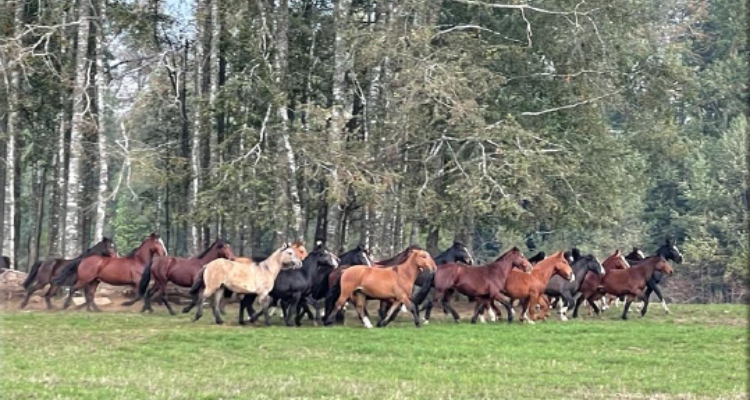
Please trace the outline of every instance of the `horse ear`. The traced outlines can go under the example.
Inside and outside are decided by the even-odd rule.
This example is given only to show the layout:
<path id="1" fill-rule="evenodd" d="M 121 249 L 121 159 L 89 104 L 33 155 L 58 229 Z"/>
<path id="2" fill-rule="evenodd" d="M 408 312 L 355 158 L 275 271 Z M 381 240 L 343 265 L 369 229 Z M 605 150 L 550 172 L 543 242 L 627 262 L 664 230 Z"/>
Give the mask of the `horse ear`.
<path id="1" fill-rule="evenodd" d="M 620 255 L 620 250 L 619 248 L 615 250 L 614 254 L 618 256 Z"/>
<path id="2" fill-rule="evenodd" d="M 320 240 L 317 240 L 315 243 L 316 247 L 321 247 L 323 244 L 324 243 Z"/>

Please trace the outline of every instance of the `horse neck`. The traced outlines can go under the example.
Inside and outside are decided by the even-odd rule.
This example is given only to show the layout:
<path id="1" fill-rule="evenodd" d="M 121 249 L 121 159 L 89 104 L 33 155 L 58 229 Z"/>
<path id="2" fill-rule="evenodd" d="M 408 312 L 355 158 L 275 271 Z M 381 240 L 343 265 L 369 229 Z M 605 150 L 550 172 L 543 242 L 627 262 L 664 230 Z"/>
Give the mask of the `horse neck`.
<path id="1" fill-rule="evenodd" d="M 551 262 L 548 264 L 540 262 L 533 268 L 532 273 L 534 276 L 543 282 L 545 282 L 549 280 L 553 274 L 555 270 L 555 263 Z"/>
<path id="2" fill-rule="evenodd" d="M 202 256 L 198 256 L 194 257 L 195 260 L 200 261 L 206 263 L 218 258 L 218 250 L 214 247 L 212 247 L 212 248 L 205 252 Z"/>
<path id="3" fill-rule="evenodd" d="M 412 259 L 407 259 L 406 261 L 396 266 L 395 268 L 399 275 L 406 279 L 410 281 L 415 281 L 418 273 L 418 267 L 415 261 L 410 260 Z"/>
<path id="4" fill-rule="evenodd" d="M 513 268 L 513 263 L 509 260 L 502 259 L 498 259 L 487 265 L 488 268 L 494 270 L 498 271 L 502 276 L 507 276 Z"/>
<path id="5" fill-rule="evenodd" d="M 259 266 L 265 267 L 270 273 L 274 277 L 278 275 L 281 270 L 283 266 L 280 259 L 281 257 L 281 252 L 277 252 L 260 263 Z"/>

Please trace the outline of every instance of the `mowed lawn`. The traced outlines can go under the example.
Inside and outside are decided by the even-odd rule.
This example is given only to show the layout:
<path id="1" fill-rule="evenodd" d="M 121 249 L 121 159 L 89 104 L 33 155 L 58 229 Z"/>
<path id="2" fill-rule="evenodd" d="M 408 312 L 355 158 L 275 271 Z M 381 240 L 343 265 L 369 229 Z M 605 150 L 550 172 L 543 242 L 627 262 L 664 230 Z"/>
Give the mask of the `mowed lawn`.
<path id="1" fill-rule="evenodd" d="M 296 329 L 284 328 L 277 316 L 272 327 L 238 327 L 235 308 L 229 306 L 228 325 L 216 326 L 209 311 L 200 322 L 192 323 L 189 315 L 169 316 L 161 309 L 151 316 L 130 312 L 106 312 L 101 313 L 25 311 L 0 311 L 2 331 L 2 363 L 0 397 L 11 399 L 52 398 L 98 399 L 355 398 L 359 399 L 528 398 L 546 399 L 571 398 L 746 398 L 747 383 L 747 307 L 734 305 L 672 305 L 672 315 L 665 316 L 656 304 L 644 319 L 617 320 L 618 310 L 608 310 L 601 319 L 590 317 L 564 323 L 555 320 L 535 325 L 453 323 L 443 319 L 416 330 L 403 313 L 392 327 L 367 330 L 348 313 L 347 326 L 330 328 L 307 326 Z"/>

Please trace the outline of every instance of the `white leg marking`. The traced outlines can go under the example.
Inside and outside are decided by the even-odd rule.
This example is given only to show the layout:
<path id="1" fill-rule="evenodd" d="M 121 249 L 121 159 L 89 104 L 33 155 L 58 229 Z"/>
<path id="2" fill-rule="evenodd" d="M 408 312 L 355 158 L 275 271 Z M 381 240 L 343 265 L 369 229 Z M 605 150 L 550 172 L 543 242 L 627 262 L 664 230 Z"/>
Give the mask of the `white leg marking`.
<path id="1" fill-rule="evenodd" d="M 670 311 L 668 307 L 667 306 L 666 302 L 663 299 L 661 302 L 661 305 L 663 309 L 666 314 L 670 314 Z"/>
<path id="2" fill-rule="evenodd" d="M 481 323 L 486 323 L 486 320 L 483 314 L 480 314 L 479 319 Z"/>
<path id="3" fill-rule="evenodd" d="M 272 307 L 270 308 L 269 309 L 269 317 L 273 316 L 275 313 L 277 309 L 276 307 Z"/>
<path id="4" fill-rule="evenodd" d="M 403 313 L 407 313 L 409 312 L 405 305 L 403 304 L 401 304 L 400 312 Z"/>
<path id="5" fill-rule="evenodd" d="M 567 308 L 566 306 L 562 306 L 560 312 L 560 317 L 561 321 L 567 321 L 568 319 L 566 314 L 567 312 Z"/>
<path id="6" fill-rule="evenodd" d="M 497 320 L 497 315 L 492 307 L 491 306 L 488 310 L 488 312 L 490 317 L 490 321 L 492 322 L 496 322 Z"/>
<path id="7" fill-rule="evenodd" d="M 373 326 L 370 321 L 368 317 L 365 316 L 363 319 L 363 322 L 366 328 L 369 329 L 373 328 Z"/>

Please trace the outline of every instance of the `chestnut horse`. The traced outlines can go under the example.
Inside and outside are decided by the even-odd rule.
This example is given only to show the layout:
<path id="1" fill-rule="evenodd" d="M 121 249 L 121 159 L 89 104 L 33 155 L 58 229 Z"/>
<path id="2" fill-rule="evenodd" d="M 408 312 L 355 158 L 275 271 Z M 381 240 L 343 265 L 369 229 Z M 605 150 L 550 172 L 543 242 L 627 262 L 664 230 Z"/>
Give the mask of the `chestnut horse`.
<path id="1" fill-rule="evenodd" d="M 198 305 L 194 321 L 200 320 L 204 311 L 202 305 L 205 298 L 214 296 L 213 313 L 217 324 L 223 324 L 219 308 L 225 289 L 241 295 L 253 295 L 258 297 L 265 317 L 265 325 L 270 325 L 268 310 L 271 299 L 269 295 L 273 287 L 276 278 L 283 267 L 299 268 L 302 263 L 295 250 L 285 243 L 261 263 L 240 263 L 224 259 L 216 259 L 203 267 L 190 290 L 192 294 L 199 294 Z"/>
<path id="2" fill-rule="evenodd" d="M 434 271 L 436 267 L 435 262 L 427 251 L 419 249 L 411 249 L 405 261 L 395 266 L 378 268 L 374 268 L 364 265 L 353 266 L 343 271 L 340 281 L 341 292 L 332 312 L 326 316 L 326 322 L 330 323 L 332 318 L 344 305 L 349 300 L 353 301 L 359 317 L 367 329 L 374 327 L 364 312 L 366 297 L 393 303 L 385 316 L 378 321 L 378 327 L 384 327 L 395 318 L 396 311 L 402 304 L 411 309 L 416 327 L 420 326 L 417 307 L 411 300 L 412 290 L 419 271 Z"/>
<path id="3" fill-rule="evenodd" d="M 117 257 L 114 242 L 109 238 L 103 236 L 103 239 L 90 248 L 85 251 L 75 259 L 49 258 L 44 261 L 38 261 L 34 263 L 30 270 L 26 280 L 24 281 L 23 286 L 26 290 L 26 295 L 20 306 L 21 310 L 27 305 L 32 294 L 38 290 L 49 284 L 50 286 L 44 296 L 48 310 L 55 308 L 50 299 L 60 291 L 60 286 L 52 284 L 52 279 L 58 272 L 60 268 L 78 259 L 84 258 L 89 256 L 96 255 L 107 257 Z"/>
<path id="4" fill-rule="evenodd" d="M 668 275 L 672 275 L 673 271 L 669 263 L 664 257 L 658 255 L 649 257 L 643 260 L 635 267 L 623 270 L 617 270 L 609 271 L 602 279 L 601 286 L 597 289 L 601 293 L 606 293 L 618 296 L 628 296 L 621 317 L 623 320 L 627 319 L 627 312 L 632 302 L 636 297 L 642 299 L 646 308 L 649 300 L 644 291 L 647 287 L 648 282 L 657 271 Z"/>
<path id="5" fill-rule="evenodd" d="M 110 258 L 112 257 L 92 256 L 77 260 L 64 267 L 60 274 L 53 279 L 53 283 L 57 285 L 64 285 L 71 278 L 75 277 L 75 281 L 63 308 L 67 309 L 71 304 L 73 291 L 84 288 L 87 311 L 101 311 L 94 302 L 94 295 L 98 286 L 102 282 L 118 286 L 131 286 L 137 290 L 144 267 L 155 256 L 167 256 L 167 251 L 159 235 L 153 232 L 139 246 L 124 257 Z M 132 305 L 136 300 L 132 300 L 123 303 L 123 305 Z"/>
<path id="6" fill-rule="evenodd" d="M 519 249 L 514 247 L 491 263 L 477 266 L 470 266 L 454 263 L 443 264 L 436 270 L 433 285 L 434 289 L 433 302 L 439 301 L 443 308 L 449 310 L 457 323 L 460 317 L 450 304 L 450 298 L 455 291 L 470 297 L 501 301 L 506 299 L 502 293 L 505 287 L 507 277 L 512 268 L 517 268 L 526 273 L 531 273 L 532 266 Z M 425 314 L 425 321 L 429 321 L 432 304 L 428 304 Z"/>
<path id="7" fill-rule="evenodd" d="M 151 300 L 158 292 L 161 296 L 164 304 L 171 315 L 176 315 L 167 298 L 167 285 L 171 282 L 177 286 L 189 288 L 193 285 L 195 276 L 203 266 L 218 258 L 234 260 L 235 256 L 229 243 L 222 239 L 218 239 L 198 256 L 189 258 L 173 257 L 161 257 L 154 259 L 146 265 L 138 287 L 138 297 L 145 299 L 141 312 L 148 311 L 153 312 L 151 305 Z M 154 285 L 147 291 L 152 275 L 154 280 Z"/>
<path id="8" fill-rule="evenodd" d="M 515 300 L 519 300 L 522 308 L 522 320 L 534 325 L 533 319 L 536 319 L 536 307 L 545 291 L 549 280 L 555 274 L 570 282 L 575 281 L 575 275 L 563 252 L 559 251 L 535 264 L 530 274 L 515 270 L 511 270 L 507 278 L 503 292 L 509 298 L 509 302 L 503 302 L 508 314 L 508 322 L 512 321 L 512 305 Z M 495 306 L 489 299 L 480 299 L 477 303 L 472 321 L 474 323 L 480 311 L 480 307 Z"/>
<path id="9" fill-rule="evenodd" d="M 573 314 L 573 318 L 577 318 L 580 305 L 585 301 L 593 308 L 595 313 L 599 316 L 600 312 L 600 308 L 596 305 L 596 301 L 602 297 L 602 294 L 597 291 L 604 276 L 608 275 L 611 271 L 628 269 L 631 267 L 618 248 L 617 250 L 601 263 L 605 271 L 604 275 L 591 274 L 587 274 L 579 290 L 581 295 L 577 298 Z"/>

